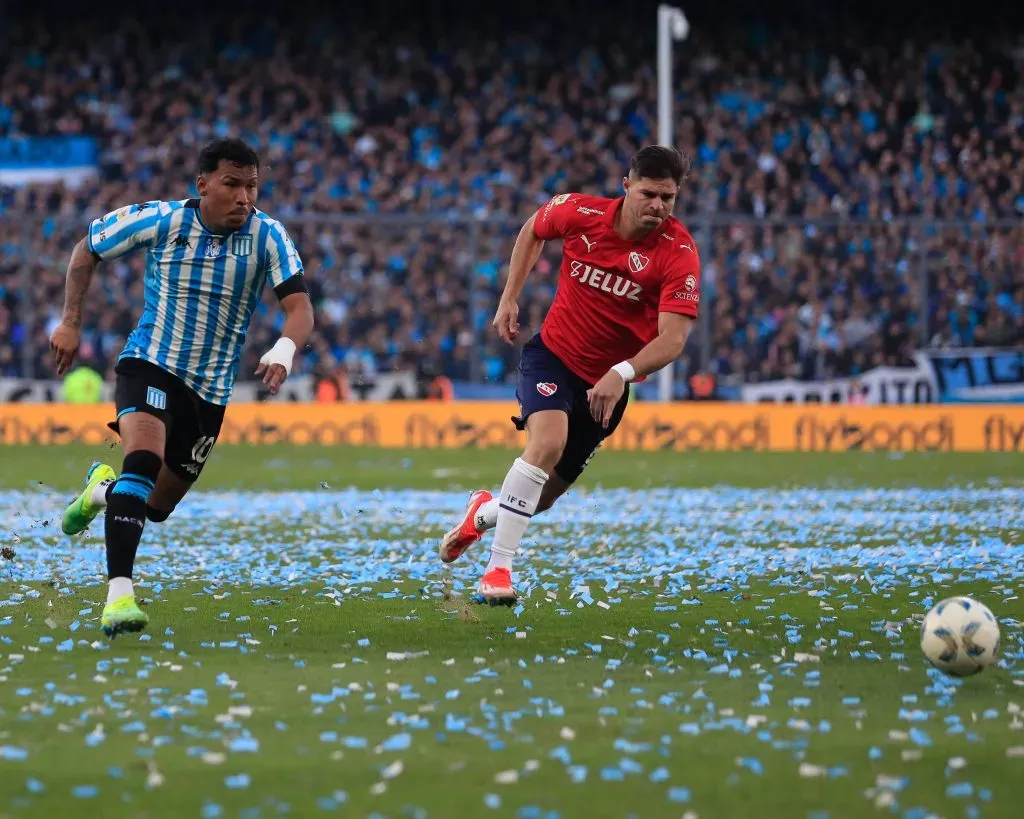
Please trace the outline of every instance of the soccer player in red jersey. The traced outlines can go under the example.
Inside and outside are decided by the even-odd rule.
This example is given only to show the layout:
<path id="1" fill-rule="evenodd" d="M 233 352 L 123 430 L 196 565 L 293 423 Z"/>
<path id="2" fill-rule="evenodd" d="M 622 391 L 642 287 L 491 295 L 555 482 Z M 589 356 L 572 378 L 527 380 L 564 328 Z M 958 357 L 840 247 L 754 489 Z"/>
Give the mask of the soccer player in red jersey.
<path id="1" fill-rule="evenodd" d="M 511 344 L 519 333 L 517 299 L 547 240 L 562 239 L 563 255 L 557 292 L 540 330 L 523 348 L 518 376 L 517 395 L 521 411 L 514 424 L 527 432 L 527 447 L 508 472 L 497 498 L 484 489 L 473 492 L 463 519 L 444 536 L 439 550 L 442 561 L 453 562 L 489 528 L 496 528 L 489 565 L 477 589 L 476 602 L 510 606 L 516 599 L 511 576 L 512 561 L 531 516 L 549 508 L 577 479 L 602 441 L 614 432 L 623 415 L 628 397 L 627 383 L 656 372 L 680 356 L 700 303 L 700 264 L 694 241 L 684 226 L 671 215 L 688 163 L 676 149 L 649 145 L 632 158 L 622 197 L 611 199 L 569 193 L 556 196 L 524 223 L 513 249 L 507 281 L 493 323 L 502 339 Z"/>

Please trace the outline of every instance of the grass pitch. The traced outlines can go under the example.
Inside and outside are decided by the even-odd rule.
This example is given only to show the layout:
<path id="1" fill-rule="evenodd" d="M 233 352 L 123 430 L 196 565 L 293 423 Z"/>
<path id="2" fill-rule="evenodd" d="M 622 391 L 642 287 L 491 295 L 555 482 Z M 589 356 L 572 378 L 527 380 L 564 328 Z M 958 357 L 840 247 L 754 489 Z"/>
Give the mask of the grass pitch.
<path id="1" fill-rule="evenodd" d="M 197 490 L 166 524 L 147 526 L 136 574 L 152 622 L 146 633 L 107 641 L 98 628 L 104 593 L 102 523 L 73 540 L 59 534 L 59 513 L 99 450 L 71 446 L 0 451 L 0 692 L 0 816 L 237 817 L 317 816 L 714 817 L 1017 816 L 1024 793 L 1024 652 L 1022 629 L 1024 486 L 1019 456 L 601 454 L 563 503 L 531 523 L 515 572 L 523 598 L 515 609 L 486 609 L 467 602 L 486 556 L 486 541 L 447 571 L 436 559 L 436 539 L 460 512 L 467 489 L 498 484 L 513 454 L 507 451 L 402 452 L 264 447 L 217 449 Z M 988 604 L 1000 619 L 1003 643 L 1001 665 L 964 682 L 941 676 L 919 656 L 917 622 L 934 601 L 967 593 Z"/>

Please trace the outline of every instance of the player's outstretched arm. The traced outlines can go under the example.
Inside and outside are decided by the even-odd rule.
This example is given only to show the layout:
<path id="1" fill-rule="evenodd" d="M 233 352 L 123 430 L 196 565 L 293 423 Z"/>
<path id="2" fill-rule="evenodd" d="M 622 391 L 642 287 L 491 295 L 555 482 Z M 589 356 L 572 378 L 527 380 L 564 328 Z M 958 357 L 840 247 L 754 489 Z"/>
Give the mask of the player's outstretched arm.
<path id="1" fill-rule="evenodd" d="M 535 265 L 544 247 L 544 241 L 537 236 L 533 226 L 537 215 L 533 214 L 526 222 L 519 233 L 512 252 L 507 280 L 492 324 L 506 343 L 512 344 L 518 335 L 519 330 L 518 317 L 518 300 L 529 274 Z"/>
<path id="2" fill-rule="evenodd" d="M 54 355 L 57 375 L 62 375 L 70 368 L 79 349 L 83 304 L 95 269 L 100 259 L 91 251 L 87 237 L 77 243 L 72 252 L 67 271 L 65 290 L 65 301 L 62 320 L 52 333 L 50 339 L 50 347 Z"/>
<path id="3" fill-rule="evenodd" d="M 659 315 L 658 335 L 638 352 L 634 357 L 613 366 L 587 394 L 593 417 L 607 427 L 610 422 L 615 406 L 621 397 L 626 383 L 636 378 L 648 375 L 661 369 L 677 359 L 682 354 L 693 320 L 690 316 L 672 312 L 661 311 Z"/>
<path id="4" fill-rule="evenodd" d="M 292 292 L 281 298 L 280 304 L 286 315 L 282 335 L 271 350 L 262 357 L 256 371 L 257 375 L 264 374 L 263 381 L 268 387 L 271 394 L 276 394 L 280 386 L 290 374 L 296 351 L 304 346 L 314 326 L 314 311 L 307 292 Z"/>

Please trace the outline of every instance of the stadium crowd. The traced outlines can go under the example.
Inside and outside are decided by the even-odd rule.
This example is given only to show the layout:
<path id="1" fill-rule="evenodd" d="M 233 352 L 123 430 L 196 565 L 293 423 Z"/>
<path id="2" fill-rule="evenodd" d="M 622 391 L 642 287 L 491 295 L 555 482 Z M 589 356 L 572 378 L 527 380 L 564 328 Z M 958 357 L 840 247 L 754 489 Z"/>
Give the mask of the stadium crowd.
<path id="1" fill-rule="evenodd" d="M 326 375 L 340 367 L 356 379 L 395 369 L 415 369 L 425 378 L 511 380 L 519 352 L 500 343 L 489 327 L 514 237 L 523 219 L 551 195 L 569 190 L 616 196 L 629 156 L 656 136 L 656 82 L 649 20 L 631 34 L 598 7 L 583 19 L 568 9 L 509 28 L 504 20 L 413 21 L 405 28 L 314 15 L 291 20 L 218 18 L 177 30 L 156 10 L 112 26 L 105 15 L 60 28 L 25 18 L 0 31 L 0 137 L 92 134 L 101 146 L 98 177 L 74 189 L 59 183 L 0 188 L 0 375 L 50 377 L 46 336 L 60 316 L 64 267 L 89 218 L 127 203 L 192 196 L 195 156 L 205 140 L 230 133 L 251 140 L 264 159 L 259 206 L 287 224 L 304 259 L 317 311 L 317 329 L 300 369 Z M 785 26 L 770 30 L 750 25 L 723 36 L 694 34 L 676 65 L 676 142 L 694 161 L 676 211 L 695 235 L 701 252 L 710 320 L 687 349 L 689 372 L 704 364 L 721 378 L 747 380 L 856 374 L 879 364 L 903 364 L 916 347 L 1024 344 L 1024 47 L 996 31 L 986 42 L 898 41 L 852 31 L 826 42 Z M 86 310 L 81 359 L 106 373 L 141 308 L 144 259 L 136 255 L 100 268 Z M 537 327 L 557 282 L 557 248 L 549 247 L 523 295 L 521 342 Z M 274 336 L 278 314 L 269 290 L 250 333 L 243 378 Z"/>

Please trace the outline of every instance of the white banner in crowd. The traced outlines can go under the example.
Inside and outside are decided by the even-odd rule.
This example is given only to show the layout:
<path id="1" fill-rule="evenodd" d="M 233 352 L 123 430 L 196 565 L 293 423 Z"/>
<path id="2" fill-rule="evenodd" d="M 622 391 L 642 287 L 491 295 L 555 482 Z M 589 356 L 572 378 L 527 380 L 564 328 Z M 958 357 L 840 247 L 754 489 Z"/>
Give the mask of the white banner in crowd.
<path id="1" fill-rule="evenodd" d="M 968 403 L 1024 403 L 1024 350 L 992 348 L 923 350 L 914 354 L 915 366 L 905 368 L 879 367 L 855 377 L 844 377 L 821 382 L 807 382 L 790 379 L 745 385 L 741 388 L 741 400 L 750 403 L 854 403 L 877 404 Z"/>

